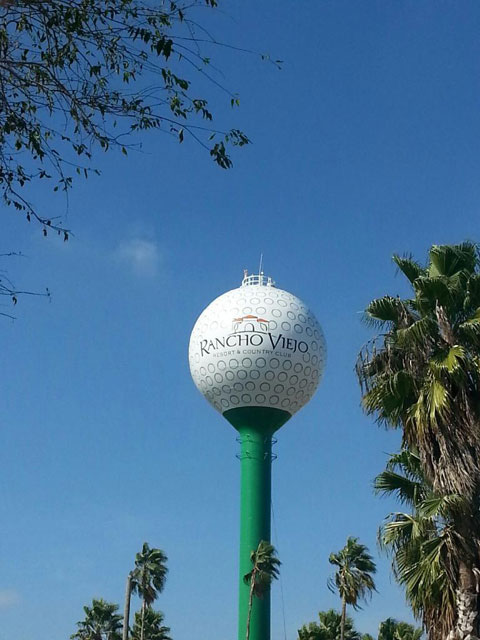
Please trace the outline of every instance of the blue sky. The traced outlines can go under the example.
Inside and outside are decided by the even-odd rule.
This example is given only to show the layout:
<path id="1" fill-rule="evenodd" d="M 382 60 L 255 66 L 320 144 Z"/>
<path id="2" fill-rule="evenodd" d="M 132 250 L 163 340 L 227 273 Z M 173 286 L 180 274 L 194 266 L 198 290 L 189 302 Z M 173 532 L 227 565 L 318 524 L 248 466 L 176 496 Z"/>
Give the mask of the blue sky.
<path id="1" fill-rule="evenodd" d="M 72 193 L 67 223 L 76 235 L 67 243 L 48 237 L 11 210 L 4 210 L 2 251 L 21 251 L 26 257 L 3 263 L 18 287 L 52 290 L 52 299 L 22 297 L 16 310 L 17 321 L 2 320 L 0 336 L 3 369 L 1 450 L 0 640 L 65 640 L 93 596 L 122 603 L 126 576 L 144 540 L 167 551 L 171 575 L 157 605 L 165 612 L 174 640 L 186 640 L 192 636 L 220 640 L 236 637 L 239 465 L 234 431 L 200 396 L 190 378 L 187 359 L 188 336 L 198 315 L 214 297 L 240 284 L 244 266 L 254 271 L 263 252 L 266 273 L 309 304 L 323 326 L 329 350 L 325 377 L 314 399 L 279 434 L 273 471 L 275 522 L 274 541 L 283 564 L 281 585 L 273 587 L 272 638 L 283 638 L 283 609 L 288 640 L 294 640 L 299 625 L 315 619 L 318 611 L 339 604 L 327 589 L 328 557 L 352 534 L 368 545 L 378 561 L 378 593 L 355 618 L 359 630 L 375 634 L 380 621 L 389 616 L 412 619 L 389 573 L 389 562 L 376 548 L 377 526 L 396 505 L 373 496 L 371 482 L 398 443 L 398 435 L 376 427 L 359 409 L 360 394 L 353 370 L 357 352 L 372 333 L 361 321 L 362 310 L 373 296 L 408 292 L 390 261 L 393 253 L 411 252 L 422 260 L 431 244 L 478 240 L 480 99 L 480 8 L 477 2 L 377 1 L 225 1 L 218 16 L 204 11 L 201 19 L 226 42 L 267 52 L 285 61 L 281 71 L 252 57 L 219 50 L 216 61 L 223 82 L 241 95 L 241 108 L 231 112 L 222 93 L 208 88 L 222 126 L 238 126 L 247 132 L 254 144 L 235 153 L 232 171 L 218 170 L 204 150 L 187 140 L 180 146 L 165 135 L 151 132 L 142 139 L 142 151 L 97 157 L 102 176 L 78 183 Z M 62 199 L 39 191 L 38 202 L 54 215 L 64 212 Z"/>

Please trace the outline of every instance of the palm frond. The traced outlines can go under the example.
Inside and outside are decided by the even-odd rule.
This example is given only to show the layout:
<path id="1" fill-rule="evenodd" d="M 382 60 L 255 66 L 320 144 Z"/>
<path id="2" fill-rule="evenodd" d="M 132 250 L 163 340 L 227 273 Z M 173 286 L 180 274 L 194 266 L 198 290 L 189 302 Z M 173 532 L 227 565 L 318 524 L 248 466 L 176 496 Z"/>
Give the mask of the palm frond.
<path id="1" fill-rule="evenodd" d="M 477 347 L 480 346 L 480 307 L 478 307 L 470 317 L 463 322 L 459 324 L 458 329 L 459 335 L 470 342 L 472 344 Z"/>
<path id="2" fill-rule="evenodd" d="M 400 503 L 412 506 L 416 503 L 418 496 L 422 489 L 422 484 L 419 482 L 415 482 L 403 475 L 387 470 L 376 476 L 374 483 L 374 489 L 376 493 L 381 495 L 394 494 Z"/>
<path id="3" fill-rule="evenodd" d="M 447 389 L 439 380 L 433 379 L 430 383 L 427 402 L 429 406 L 429 417 L 431 423 L 436 422 L 437 418 L 444 419 L 448 418 L 450 410 L 450 395 Z"/>
<path id="4" fill-rule="evenodd" d="M 415 520 L 410 514 L 404 513 L 395 513 L 389 515 L 380 528 L 378 537 L 380 546 L 383 550 L 391 547 L 395 549 L 401 547 L 405 541 L 408 542 L 414 537 L 415 524 Z"/>
<path id="5" fill-rule="evenodd" d="M 437 335 L 438 331 L 436 323 L 433 318 L 429 316 L 425 316 L 411 324 L 410 326 L 397 330 L 395 334 L 395 343 L 398 348 L 404 350 L 417 348 Z"/>
<path id="6" fill-rule="evenodd" d="M 480 305 L 480 274 L 476 273 L 472 273 L 467 282 L 466 289 L 466 293 L 463 305 L 463 308 L 466 312 L 472 308 L 478 308 Z"/>
<path id="7" fill-rule="evenodd" d="M 429 276 L 451 276 L 464 269 L 473 274 L 478 263 L 477 251 L 477 247 L 474 243 L 467 242 L 457 245 L 433 245 L 429 252 Z"/>
<path id="8" fill-rule="evenodd" d="M 386 372 L 378 376 L 375 380 L 375 384 L 369 391 L 365 393 L 362 399 L 362 404 L 365 411 L 370 414 L 376 414 L 378 422 L 384 421 L 391 426 L 400 426 L 402 417 L 415 399 L 414 390 L 414 381 L 411 375 L 405 371 L 398 371 L 394 373 Z"/>
<path id="9" fill-rule="evenodd" d="M 413 284 L 415 280 L 419 277 L 426 275 L 426 270 L 419 263 L 414 260 L 411 255 L 401 257 L 395 253 L 392 257 L 393 262 L 397 265 L 398 269 L 406 276 L 409 281 Z"/>
<path id="10" fill-rule="evenodd" d="M 432 495 L 424 499 L 418 507 L 418 511 L 421 516 L 425 518 L 448 518 L 452 513 L 464 510 L 468 505 L 465 497 L 458 494 L 449 494 L 440 496 Z"/>
<path id="11" fill-rule="evenodd" d="M 452 293 L 448 280 L 445 276 L 425 276 L 417 278 L 413 286 L 416 294 L 416 304 L 419 310 L 425 313 L 434 310 L 436 303 L 440 303 L 443 307 L 449 308 L 453 300 Z"/>
<path id="12" fill-rule="evenodd" d="M 389 296 L 385 296 L 381 298 L 373 300 L 367 307 L 365 313 L 365 320 L 367 324 L 372 321 L 376 324 L 378 323 L 380 326 L 385 323 L 396 323 L 398 322 L 403 310 L 403 305 L 400 299 Z"/>
<path id="13" fill-rule="evenodd" d="M 447 349 L 440 351 L 433 355 L 429 363 L 430 367 L 434 373 L 439 374 L 444 373 L 455 374 L 462 371 L 465 361 L 466 355 L 466 351 L 464 347 L 460 345 L 455 345 Z"/>
<path id="14" fill-rule="evenodd" d="M 410 447 L 408 448 L 403 448 L 397 453 L 391 454 L 386 465 L 386 469 L 390 471 L 400 471 L 404 476 L 412 481 L 424 484 L 425 480 L 418 451 L 418 449 L 414 447 Z"/>

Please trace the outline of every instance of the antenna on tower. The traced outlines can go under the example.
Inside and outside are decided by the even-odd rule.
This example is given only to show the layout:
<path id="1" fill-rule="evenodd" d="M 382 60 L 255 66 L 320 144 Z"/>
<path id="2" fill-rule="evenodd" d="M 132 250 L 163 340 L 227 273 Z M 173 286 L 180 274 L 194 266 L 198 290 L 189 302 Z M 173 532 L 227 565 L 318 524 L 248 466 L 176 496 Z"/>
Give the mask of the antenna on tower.
<path id="1" fill-rule="evenodd" d="M 259 275 L 262 275 L 263 271 L 262 272 L 263 260 L 263 253 L 261 253 L 260 256 L 259 271 Z"/>

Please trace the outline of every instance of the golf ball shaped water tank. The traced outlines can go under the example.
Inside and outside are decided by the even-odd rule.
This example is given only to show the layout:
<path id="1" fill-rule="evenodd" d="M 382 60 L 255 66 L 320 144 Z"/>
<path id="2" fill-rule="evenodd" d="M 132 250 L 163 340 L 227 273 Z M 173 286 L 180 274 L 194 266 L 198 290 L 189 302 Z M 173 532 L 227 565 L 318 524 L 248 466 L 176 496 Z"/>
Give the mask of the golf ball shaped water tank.
<path id="1" fill-rule="evenodd" d="M 220 413 L 236 408 L 257 406 L 281 409 L 292 415 L 310 400 L 318 385 L 324 368 L 326 353 L 325 343 L 321 327 L 313 314 L 301 300 L 289 292 L 276 288 L 271 279 L 262 275 L 246 276 L 240 287 L 225 293 L 213 301 L 200 315 L 191 334 L 189 353 L 191 374 L 198 389 Z"/>

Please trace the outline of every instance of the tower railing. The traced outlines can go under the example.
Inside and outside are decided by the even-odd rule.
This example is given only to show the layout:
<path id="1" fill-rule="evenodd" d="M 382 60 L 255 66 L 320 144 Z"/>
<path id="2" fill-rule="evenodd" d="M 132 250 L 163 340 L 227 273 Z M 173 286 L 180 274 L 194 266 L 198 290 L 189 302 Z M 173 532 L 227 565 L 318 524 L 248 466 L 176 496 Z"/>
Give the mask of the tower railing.
<path id="1" fill-rule="evenodd" d="M 247 271 L 244 272 L 244 277 L 241 284 L 242 287 L 247 286 L 259 285 L 264 286 L 275 286 L 275 282 L 273 280 L 270 276 L 265 276 L 263 272 L 258 274 L 254 274 L 248 275 Z"/>

